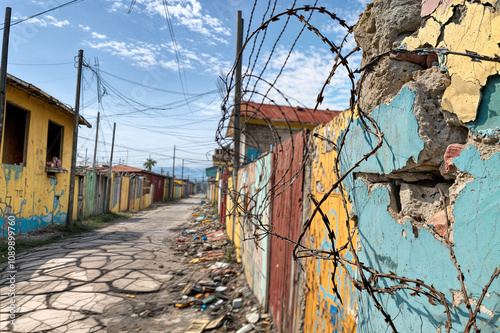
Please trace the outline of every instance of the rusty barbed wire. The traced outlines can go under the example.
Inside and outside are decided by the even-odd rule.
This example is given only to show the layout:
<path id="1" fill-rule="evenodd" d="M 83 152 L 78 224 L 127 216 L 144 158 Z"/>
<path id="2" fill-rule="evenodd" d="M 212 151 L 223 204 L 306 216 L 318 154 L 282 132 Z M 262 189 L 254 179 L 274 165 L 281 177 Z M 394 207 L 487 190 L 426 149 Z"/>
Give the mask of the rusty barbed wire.
<path id="1" fill-rule="evenodd" d="M 251 119 L 258 118 L 268 126 L 273 136 L 275 150 L 283 144 L 278 129 L 273 125 L 273 121 L 260 111 L 260 107 L 266 102 L 278 108 L 285 120 L 286 128 L 291 139 L 292 152 L 297 147 L 291 124 L 287 116 L 275 100 L 269 96 L 271 91 L 276 93 L 296 112 L 287 96 L 277 86 L 277 76 L 272 82 L 262 76 L 285 29 L 290 26 L 290 19 L 295 18 L 302 26 L 299 34 L 293 43 L 279 72 L 278 77 L 284 70 L 293 49 L 305 29 L 311 31 L 326 45 L 334 56 L 334 63 L 317 96 L 314 112 L 323 103 L 325 91 L 340 66 L 345 69 L 350 84 L 349 109 L 345 111 L 347 122 L 337 143 L 317 133 L 312 133 L 314 138 L 328 142 L 337 153 L 332 170 L 337 180 L 317 199 L 312 193 L 307 196 L 313 205 L 311 212 L 303 223 L 301 233 L 297 239 L 291 239 L 274 231 L 272 223 L 266 224 L 263 215 L 267 208 L 271 207 L 273 201 L 291 187 L 312 160 L 313 141 L 309 140 L 304 146 L 301 165 L 295 173 L 291 171 L 294 155 L 287 162 L 287 168 L 279 176 L 276 169 L 278 154 L 273 154 L 271 174 L 266 182 L 252 194 L 242 193 L 226 188 L 227 194 L 235 209 L 235 214 L 239 216 L 238 222 L 243 230 L 250 230 L 252 237 L 246 237 L 244 231 L 242 241 L 249 240 L 254 241 L 257 247 L 261 248 L 258 242 L 264 238 L 272 236 L 294 244 L 293 257 L 301 267 L 300 258 L 313 258 L 332 262 L 334 270 L 331 276 L 332 288 L 339 301 L 343 303 L 336 277 L 337 271 L 342 270 L 355 288 L 361 292 L 367 292 L 374 304 L 393 332 L 398 332 L 393 318 L 377 298 L 378 294 L 394 295 L 399 291 L 408 291 L 410 296 L 424 296 L 432 306 L 442 305 L 446 317 L 445 328 L 448 333 L 452 330 L 452 307 L 443 292 L 436 289 L 433 285 L 419 279 L 400 276 L 393 272 L 382 272 L 360 261 L 353 239 L 357 231 L 357 217 L 350 212 L 344 181 L 364 161 L 375 154 L 382 147 L 384 135 L 377 123 L 358 103 L 362 87 L 368 73 L 374 70 L 377 63 L 383 58 L 400 53 L 415 54 L 457 55 L 471 58 L 474 61 L 491 61 L 500 62 L 500 56 L 489 57 L 470 51 L 463 53 L 451 51 L 443 48 L 422 48 L 413 50 L 393 49 L 373 57 L 363 67 L 353 70 L 348 61 L 349 57 L 361 50 L 358 46 L 346 53 L 342 53 L 347 40 L 352 34 L 354 28 L 325 7 L 309 6 L 294 8 L 295 2 L 292 7 L 265 20 L 265 14 L 261 24 L 250 35 L 248 27 L 246 40 L 235 64 L 229 73 L 221 79 L 220 86 L 224 93 L 221 109 L 223 114 L 216 133 L 216 140 L 227 153 L 235 154 L 228 148 L 232 141 L 227 139 L 225 132 L 232 130 L 232 121 L 234 103 L 244 103 L 245 97 L 249 100 L 258 97 L 261 102 L 251 109 L 251 115 L 244 118 L 241 126 L 242 130 L 255 147 L 260 148 L 258 140 L 244 129 Z M 346 148 L 346 138 L 355 119 L 359 120 L 365 133 L 374 137 L 377 142 L 374 148 L 367 152 L 358 160 L 341 168 L 341 152 Z M 467 293 L 462 271 L 456 259 L 452 243 L 429 228 L 426 228 L 449 249 L 450 259 L 456 268 L 463 296 L 467 306 L 469 317 L 464 332 L 469 332 L 472 327 L 477 331 L 476 318 L 483 300 L 494 279 L 499 278 L 500 270 L 496 267 L 473 310 Z M 331 221 L 322 208 L 328 198 L 335 191 L 339 191 L 346 217 L 345 222 L 348 238 L 342 242 L 337 238 Z M 272 52 L 260 74 L 253 74 L 262 49 L 268 28 L 283 17 L 287 17 L 285 24 L 272 48 Z M 316 27 L 311 22 L 314 13 L 327 16 L 347 31 L 339 46 L 329 39 Z M 304 240 L 314 220 L 318 214 L 326 229 L 328 239 L 332 246 L 330 250 L 319 249 L 306 246 Z M 230 97 L 235 85 L 234 73 L 238 60 L 249 45 L 253 45 L 248 61 L 247 71 L 242 78 L 245 87 L 241 94 L 242 100 L 231 103 Z M 255 57 L 252 58 L 260 32 L 265 32 Z M 265 87 L 264 92 L 257 91 L 257 83 L 263 83 Z M 342 254 L 346 249 L 352 256 L 352 260 Z M 442 195 L 442 207 L 447 210 L 444 194 Z M 357 276 L 353 276 L 348 269 L 355 267 Z M 264 194 L 264 200 L 259 204 L 257 198 Z M 251 79 L 255 81 L 252 89 L 249 89 Z M 309 13 L 308 18 L 302 16 L 302 12 Z M 450 223 L 446 215 L 449 233 Z M 357 83 L 355 74 L 360 74 Z"/>

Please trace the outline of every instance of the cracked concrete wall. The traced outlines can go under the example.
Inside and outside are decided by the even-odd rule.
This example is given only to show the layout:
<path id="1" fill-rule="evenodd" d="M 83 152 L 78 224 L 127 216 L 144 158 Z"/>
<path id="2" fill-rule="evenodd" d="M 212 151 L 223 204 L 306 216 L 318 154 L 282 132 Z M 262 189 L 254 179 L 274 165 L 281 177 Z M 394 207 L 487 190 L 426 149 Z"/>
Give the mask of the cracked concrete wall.
<path id="1" fill-rule="evenodd" d="M 380 150 L 361 164 L 345 181 L 353 212 L 358 221 L 359 256 L 361 261 L 383 272 L 393 271 L 398 275 L 420 279 L 442 291 L 454 306 L 452 310 L 453 328 L 463 332 L 468 316 L 463 299 L 458 298 L 460 288 L 457 273 L 444 242 L 446 238 L 453 242 L 457 259 L 463 270 L 469 298 L 474 305 L 498 263 L 500 232 L 496 227 L 500 220 L 500 194 L 497 189 L 500 177 L 500 116 L 500 66 L 498 62 L 473 60 L 462 56 L 438 54 L 437 61 L 425 65 L 385 56 L 369 70 L 360 89 L 359 107 L 376 120 L 384 135 L 384 144 Z M 427 47 L 442 48 L 457 52 L 472 52 L 493 57 L 500 52 L 500 1 L 423 0 L 422 4 L 401 0 L 375 0 L 365 11 L 355 29 L 355 38 L 363 50 L 363 64 L 369 63 L 372 57 L 396 47 L 408 50 Z M 403 292 L 383 296 L 378 297 L 401 331 L 443 332 L 446 319 L 443 308 Z M 346 145 L 341 156 L 341 171 L 345 171 L 376 145 L 376 138 L 363 130 L 359 120 L 355 120 L 346 137 Z M 478 326 L 482 332 L 499 332 L 500 282 L 497 278 L 492 284 L 478 316 Z M 358 293 L 358 332 L 384 332 L 388 326 L 366 293 Z M 440 190 L 447 200 L 450 227 L 440 200 Z M 410 16 L 408 24 L 399 19 Z"/>
<path id="2" fill-rule="evenodd" d="M 425 16 L 423 26 L 413 35 L 406 38 L 402 41 L 402 46 L 409 50 L 428 46 L 438 48 L 445 48 L 451 51 L 460 52 L 466 52 L 471 51 L 479 54 L 493 57 L 500 54 L 500 7 L 497 0 L 484 1 L 445 0 L 447 1 L 425 1 L 421 14 Z M 441 55 L 439 59 L 440 66 L 447 70 L 451 78 L 451 83 L 444 93 L 442 106 L 444 110 L 456 114 L 463 123 L 473 122 L 476 120 L 479 105 L 481 100 L 482 90 L 490 76 L 500 73 L 500 63 L 482 60 L 475 61 L 456 55 Z"/>

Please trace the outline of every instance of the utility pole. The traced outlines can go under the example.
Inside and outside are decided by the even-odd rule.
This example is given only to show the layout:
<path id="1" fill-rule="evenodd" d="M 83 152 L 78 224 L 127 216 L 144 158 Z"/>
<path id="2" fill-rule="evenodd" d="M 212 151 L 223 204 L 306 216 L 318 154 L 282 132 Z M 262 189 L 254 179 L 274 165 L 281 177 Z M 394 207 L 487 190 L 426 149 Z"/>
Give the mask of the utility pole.
<path id="1" fill-rule="evenodd" d="M 173 200 L 175 197 L 175 163 L 175 154 L 176 148 L 174 144 L 173 160 L 172 177 L 172 183 L 171 194 Z"/>
<path id="2" fill-rule="evenodd" d="M 98 112 L 97 117 L 96 133 L 95 142 L 94 154 L 93 163 L 93 171 L 95 171 L 96 161 L 97 148 L 98 138 L 99 125 L 100 117 L 100 112 Z"/>
<path id="3" fill-rule="evenodd" d="M 108 204 L 107 205 L 107 209 L 110 209 L 111 201 L 111 175 L 112 164 L 114 148 L 115 135 L 116 125 L 116 121 L 113 126 L 113 131 L 112 142 L 110 160 L 108 170 L 108 181 L 107 200 Z"/>
<path id="4" fill-rule="evenodd" d="M 173 165 L 172 176 L 174 180 L 175 178 L 175 154 L 176 148 L 174 144 L 173 160 Z"/>
<path id="5" fill-rule="evenodd" d="M 182 169 L 181 173 L 182 189 L 182 196 L 184 196 L 185 189 L 184 186 L 184 180 L 183 175 L 184 177 L 184 159 L 182 159 Z"/>
<path id="6" fill-rule="evenodd" d="M 240 161 L 240 143 L 241 139 L 240 124 L 241 102 L 241 83 L 242 61 L 242 50 L 243 26 L 242 11 L 237 11 L 237 29 L 236 52 L 236 59 L 237 61 L 235 74 L 234 115 L 234 119 L 233 123 L 234 127 L 234 139 L 233 143 L 234 147 L 233 172 L 232 182 L 234 197 L 237 201 L 238 193 L 238 173 Z M 237 210 L 237 203 L 234 203 L 233 218 L 234 220 Z M 235 227 L 237 226 L 233 225 L 232 232 L 232 238 L 234 241 Z"/>
<path id="7" fill-rule="evenodd" d="M 78 57 L 78 66 L 77 79 L 76 94 L 74 116 L 73 140 L 72 145 L 72 152 L 69 185 L 68 205 L 66 223 L 68 227 L 72 225 L 73 221 L 74 192 L 75 186 L 76 162 L 77 149 L 78 131 L 79 117 L 80 97 L 82 70 L 83 50 L 79 50 Z"/>
<path id="8" fill-rule="evenodd" d="M 7 68 L 9 38 L 10 32 L 11 11 L 11 7 L 6 7 L 5 13 L 4 28 L 3 41 L 1 59 L 0 66 L 0 147 L 2 142 L 3 127 L 6 97 Z"/>
<path id="9" fill-rule="evenodd" d="M 85 155 L 85 162 L 84 163 L 85 167 L 87 167 L 87 163 L 88 159 L 87 156 L 88 148 L 86 148 Z"/>

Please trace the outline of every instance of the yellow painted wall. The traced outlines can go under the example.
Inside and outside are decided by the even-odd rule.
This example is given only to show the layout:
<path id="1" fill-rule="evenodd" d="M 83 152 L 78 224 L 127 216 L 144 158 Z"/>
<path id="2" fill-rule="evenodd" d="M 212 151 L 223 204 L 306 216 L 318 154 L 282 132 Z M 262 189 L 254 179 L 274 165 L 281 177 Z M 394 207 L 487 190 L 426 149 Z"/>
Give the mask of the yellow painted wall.
<path id="1" fill-rule="evenodd" d="M 29 111 L 29 135 L 27 145 L 27 156 L 25 166 L 18 166 L 2 164 L 2 171 L 0 175 L 0 207 L 1 213 L 11 210 L 11 214 L 16 216 L 16 232 L 28 232 L 51 224 L 64 223 L 66 219 L 69 185 L 69 174 L 71 163 L 71 157 L 73 129 L 73 117 L 58 110 L 56 106 L 51 105 L 8 84 L 7 89 L 7 101 Z M 69 172 L 57 174 L 55 179 L 48 178 L 45 170 L 47 146 L 48 124 L 50 120 L 64 127 L 63 140 L 63 152 L 61 157 L 62 165 Z M 0 150 L 0 159 L 3 154 L 3 146 Z M 3 232 L 7 231 L 4 225 Z M 6 142 L 4 137 L 2 143 Z"/>
<path id="2" fill-rule="evenodd" d="M 126 211 L 128 210 L 129 198 L 129 194 L 130 178 L 128 177 L 123 176 L 122 178 L 120 204 L 120 211 Z"/>
<path id="3" fill-rule="evenodd" d="M 234 217 L 230 214 L 233 210 L 233 203 L 228 193 L 227 199 L 226 210 L 227 211 L 223 213 L 226 215 L 226 230 L 227 234 L 229 237 L 229 239 L 233 241 L 233 233 Z M 229 177 L 227 182 L 229 190 L 231 187 L 232 189 L 232 177 Z"/>
<path id="4" fill-rule="evenodd" d="M 140 209 L 144 209 L 147 208 L 151 205 L 151 190 L 150 193 L 144 194 L 142 195 L 141 200 L 141 204 Z"/>
<path id="5" fill-rule="evenodd" d="M 135 194 L 134 207 L 133 209 L 136 211 L 140 210 L 141 208 L 141 199 L 142 195 L 138 197 L 137 197 L 135 193 L 134 196 Z M 142 189 L 141 190 L 142 192 Z"/>
<path id="6" fill-rule="evenodd" d="M 356 332 L 356 315 L 357 309 L 354 288 L 343 270 L 337 270 L 335 277 L 343 301 L 343 305 L 338 300 L 332 288 L 331 275 L 334 271 L 332 262 L 327 260 L 320 260 L 308 257 L 304 261 L 306 269 L 306 279 L 307 289 L 305 313 L 305 332 Z M 327 192 L 336 180 L 334 170 L 334 161 L 337 155 L 336 151 L 325 145 L 325 141 L 311 136 L 317 151 L 314 155 L 311 170 L 311 193 L 319 202 L 325 193 L 321 189 Z M 322 210 L 328 217 L 332 228 L 336 235 L 338 244 L 344 244 L 348 236 L 346 225 L 346 214 L 339 191 L 331 194 L 322 206 Z M 328 250 L 332 248 L 327 235 L 327 230 L 318 213 L 313 220 L 305 242 L 309 248 Z M 341 130 L 345 127 L 347 121 L 345 112 L 327 124 L 316 128 L 315 132 L 336 143 Z M 311 203 L 311 211 L 315 205 Z M 347 254 L 345 250 L 342 254 Z"/>
<path id="7" fill-rule="evenodd" d="M 493 57 L 500 52 L 500 12 L 487 7 L 478 1 L 473 3 L 461 0 L 451 0 L 441 2 L 419 30 L 418 35 L 405 38 L 403 42 L 407 45 L 408 50 L 424 47 L 426 44 L 438 48 L 444 47 L 451 51 L 466 53 L 466 51 L 472 51 L 482 55 Z M 473 61 L 467 57 L 456 55 L 443 55 L 439 60 L 441 67 L 446 68 L 451 76 L 451 85 L 445 90 L 442 100 L 443 109 L 455 113 L 462 122 L 474 121 L 481 97 L 481 89 L 486 83 L 488 76 L 500 72 L 500 63 L 488 61 Z M 465 13 L 459 25 L 449 21 L 455 12 L 454 7 L 458 5 L 465 6 Z"/>
<path id="8" fill-rule="evenodd" d="M 234 214 L 234 204 L 229 194 L 227 199 L 226 224 L 226 230 L 229 237 L 233 242 L 236 250 L 236 256 L 237 262 L 241 262 L 241 226 L 239 218 L 237 213 L 241 213 L 241 208 Z M 232 192 L 232 177 L 228 177 L 228 192 Z"/>

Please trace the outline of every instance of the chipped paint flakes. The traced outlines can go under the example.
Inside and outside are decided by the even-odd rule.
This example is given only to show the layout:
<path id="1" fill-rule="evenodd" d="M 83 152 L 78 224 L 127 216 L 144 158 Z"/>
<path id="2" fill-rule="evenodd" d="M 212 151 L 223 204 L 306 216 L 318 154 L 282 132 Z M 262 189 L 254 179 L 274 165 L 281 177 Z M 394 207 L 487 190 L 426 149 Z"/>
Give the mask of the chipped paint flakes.
<path id="1" fill-rule="evenodd" d="M 426 44 L 439 48 L 444 47 L 451 51 L 460 52 L 472 51 L 482 55 L 493 56 L 500 53 L 500 47 L 497 43 L 500 39 L 500 12 L 491 10 L 482 4 L 465 2 L 461 0 L 453 0 L 451 1 L 443 1 L 434 11 L 424 26 L 418 31 L 417 36 L 406 37 L 403 42 L 409 50 L 422 47 Z M 442 104 L 443 109 L 456 114 L 464 122 L 474 121 L 481 98 L 481 89 L 486 83 L 489 76 L 494 75 L 500 72 L 500 63 L 484 61 L 476 61 L 456 55 L 448 55 L 440 58 L 440 65 L 447 68 L 451 77 L 451 84 L 444 93 Z M 464 14 L 461 18 L 456 20 L 452 19 L 457 7 L 461 6 Z M 435 2 L 427 1 L 423 5 L 430 7 L 425 10 L 430 11 Z"/>

